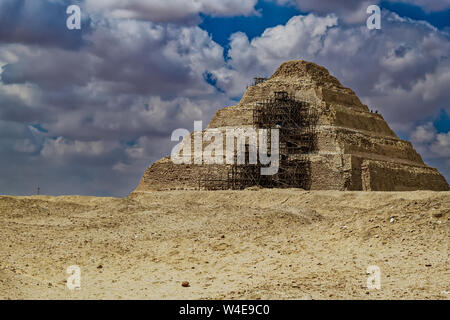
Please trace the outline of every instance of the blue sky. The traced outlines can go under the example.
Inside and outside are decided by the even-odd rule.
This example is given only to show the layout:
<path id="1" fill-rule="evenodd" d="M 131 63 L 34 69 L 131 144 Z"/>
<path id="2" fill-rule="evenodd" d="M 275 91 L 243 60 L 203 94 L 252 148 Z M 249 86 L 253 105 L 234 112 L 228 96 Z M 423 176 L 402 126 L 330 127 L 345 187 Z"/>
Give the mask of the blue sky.
<path id="1" fill-rule="evenodd" d="M 124 196 L 136 187 L 146 167 L 169 153 L 174 144 L 170 142 L 170 133 L 177 128 L 192 129 L 193 120 L 203 120 L 205 125 L 219 108 L 235 104 L 255 75 L 269 77 L 284 60 L 304 59 L 323 65 L 345 85 L 353 89 L 371 109 L 379 110 L 398 135 L 411 141 L 427 163 L 438 168 L 450 181 L 450 2 L 445 0 L 349 1 L 319 0 L 200 0 L 196 1 L 164 0 L 97 1 L 93 0 L 0 0 L 0 194 L 34 194 L 39 184 L 43 193 Z M 82 12 L 82 30 L 66 29 L 66 8 L 73 3 L 80 5 Z M 382 29 L 369 31 L 366 26 L 368 4 L 378 4 L 382 9 Z"/>
<path id="2" fill-rule="evenodd" d="M 281 24 L 285 24 L 289 19 L 296 15 L 308 13 L 302 11 L 294 5 L 279 5 L 271 1 L 259 1 L 255 7 L 260 14 L 255 16 L 245 17 L 241 16 L 235 17 L 214 17 L 202 15 L 202 23 L 198 26 L 210 33 L 214 41 L 225 47 L 228 45 L 231 34 L 240 31 L 245 32 L 250 40 L 262 34 L 266 28 L 273 27 Z M 427 12 L 419 6 L 413 4 L 397 2 L 381 1 L 380 7 L 396 13 L 401 16 L 413 19 L 426 21 L 437 28 L 443 29 L 450 26 L 450 10 L 445 10 L 437 12 Z"/>
<path id="3" fill-rule="evenodd" d="M 214 17 L 202 15 L 201 14 L 202 22 L 199 26 L 210 34 L 213 40 L 226 48 L 229 43 L 229 39 L 232 34 L 239 31 L 245 32 L 250 39 L 261 35 L 266 28 L 273 27 L 281 24 L 285 24 L 292 17 L 302 13 L 294 6 L 280 6 L 273 2 L 259 1 L 255 7 L 255 9 L 261 14 L 248 17 L 243 16 L 233 17 Z"/>

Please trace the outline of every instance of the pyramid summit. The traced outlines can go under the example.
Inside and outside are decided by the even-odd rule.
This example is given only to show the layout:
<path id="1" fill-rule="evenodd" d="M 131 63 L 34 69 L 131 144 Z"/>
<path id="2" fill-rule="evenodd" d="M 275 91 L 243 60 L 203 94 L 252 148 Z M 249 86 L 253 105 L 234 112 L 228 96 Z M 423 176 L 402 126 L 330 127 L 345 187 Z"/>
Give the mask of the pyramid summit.
<path id="1" fill-rule="evenodd" d="M 311 62 L 296 60 L 283 63 L 269 79 L 257 78 L 254 85 L 248 87 L 240 102 L 236 105 L 218 110 L 206 129 L 224 132 L 232 128 L 279 129 L 280 165 L 279 172 L 272 177 L 260 176 L 257 164 L 208 164 L 195 162 L 184 164 L 175 164 L 168 156 L 156 162 L 147 169 L 136 191 L 168 190 L 173 189 L 240 189 L 255 185 L 266 187 L 295 187 L 314 190 L 406 191 L 413 190 L 425 190 L 446 191 L 450 188 L 444 177 L 434 168 L 428 167 L 409 141 L 399 139 L 380 114 L 371 112 L 360 100 L 352 90 L 345 87 L 323 67 Z M 191 147 L 193 133 L 182 141 Z M 207 141 L 203 141 L 203 146 L 208 145 Z"/>

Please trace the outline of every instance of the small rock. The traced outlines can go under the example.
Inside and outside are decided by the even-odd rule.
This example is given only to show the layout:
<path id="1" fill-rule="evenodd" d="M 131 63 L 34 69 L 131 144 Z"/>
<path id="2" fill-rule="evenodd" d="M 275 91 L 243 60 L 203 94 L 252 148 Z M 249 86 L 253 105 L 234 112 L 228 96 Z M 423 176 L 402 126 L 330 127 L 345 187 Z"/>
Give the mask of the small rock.
<path id="1" fill-rule="evenodd" d="M 222 234 L 221 239 L 224 239 L 225 237 L 225 235 L 223 235 Z"/>
<path id="2" fill-rule="evenodd" d="M 433 211 L 432 216 L 436 218 L 440 218 L 443 217 L 444 214 L 442 212 L 438 211 L 436 212 L 434 212 Z"/>
<path id="3" fill-rule="evenodd" d="M 181 287 L 190 287 L 190 283 L 187 281 L 183 281 L 181 285 L 183 286 Z"/>
<path id="4" fill-rule="evenodd" d="M 393 216 L 390 220 L 390 223 L 394 223 L 395 220 Z"/>
<path id="5" fill-rule="evenodd" d="M 427 267 L 431 267 L 433 265 L 429 264 L 424 265 Z"/>
<path id="6" fill-rule="evenodd" d="M 103 267 L 101 264 L 97 266 L 97 269 L 102 269 Z"/>

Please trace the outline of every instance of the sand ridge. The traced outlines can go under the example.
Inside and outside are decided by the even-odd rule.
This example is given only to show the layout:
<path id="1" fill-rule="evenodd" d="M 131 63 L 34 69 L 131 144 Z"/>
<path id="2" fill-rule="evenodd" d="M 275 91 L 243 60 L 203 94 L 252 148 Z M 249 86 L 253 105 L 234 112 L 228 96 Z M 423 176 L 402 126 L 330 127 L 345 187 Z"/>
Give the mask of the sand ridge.
<path id="1" fill-rule="evenodd" d="M 0 235 L 0 299 L 382 299 L 450 299 L 449 242 L 450 193 L 422 191 L 412 192 L 355 192 L 258 189 L 241 191 L 174 191 L 133 193 L 127 198 L 103 198 L 74 196 L 54 197 L 43 196 L 23 197 L 0 196 L 0 221 L 2 228 Z M 81 266 L 81 290 L 69 291 L 66 286 L 67 268 L 71 265 Z M 366 270 L 369 265 L 378 265 L 382 273 L 381 290 L 369 290 L 366 285 L 367 277 Z M 182 287 L 182 281 L 189 281 L 190 287 Z"/>

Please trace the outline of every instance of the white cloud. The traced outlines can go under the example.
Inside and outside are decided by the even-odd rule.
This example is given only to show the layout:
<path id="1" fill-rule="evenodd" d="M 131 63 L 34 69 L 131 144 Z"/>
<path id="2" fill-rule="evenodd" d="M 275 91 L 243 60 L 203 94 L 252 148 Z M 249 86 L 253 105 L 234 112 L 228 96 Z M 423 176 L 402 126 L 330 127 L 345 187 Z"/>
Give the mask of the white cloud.
<path id="1" fill-rule="evenodd" d="M 290 19 L 286 24 L 266 29 L 262 35 L 250 41 L 244 33 L 236 33 L 231 36 L 230 49 L 228 53 L 230 59 L 228 63 L 228 69 L 220 69 L 214 72 L 220 86 L 233 96 L 241 95 L 246 83 L 255 76 L 270 76 L 283 61 L 302 58 L 312 60 L 324 49 L 324 39 L 329 32 L 329 30 L 337 25 L 337 19 L 333 14 L 325 17 L 318 17 L 312 14 L 305 16 L 296 16 Z"/>
<path id="2" fill-rule="evenodd" d="M 320 16 L 313 14 L 293 17 L 284 25 L 267 29 L 261 36 L 249 41 L 244 33 L 232 34 L 229 53 L 228 69 L 218 69 L 215 74 L 221 87 L 234 95 L 242 93 L 244 81 L 258 75 L 270 76 L 277 67 L 286 60 L 299 59 L 309 60 L 324 66 L 345 85 L 353 89 L 369 107 L 380 111 L 395 129 L 407 131 L 413 129 L 415 124 L 422 122 L 424 118 L 436 116 L 442 108 L 449 110 L 450 93 L 447 89 L 450 77 L 450 41 L 448 35 L 425 23 L 400 18 L 395 13 L 383 12 L 384 25 L 381 31 L 372 31 L 363 26 L 341 25 L 334 15 Z"/>
<path id="3" fill-rule="evenodd" d="M 257 14 L 254 8 L 256 4 L 257 0 L 248 0 L 244 1 L 238 0 L 160 0 L 86 0 L 86 5 L 88 10 L 94 12 L 101 12 L 114 18 L 125 18 L 145 20 L 149 20 L 155 22 L 185 22 L 195 20 L 200 13 L 207 14 L 213 16 L 245 16 Z"/>
<path id="4" fill-rule="evenodd" d="M 434 141 L 437 133 L 432 123 L 430 122 L 423 125 L 419 126 L 412 132 L 411 137 L 412 140 L 418 143 L 428 143 Z"/>
<path id="5" fill-rule="evenodd" d="M 450 9 L 450 0 L 397 0 L 395 1 L 411 4 L 418 6 L 422 8 L 426 11 L 440 11 Z"/>
<path id="6" fill-rule="evenodd" d="M 444 163 L 450 163 L 450 132 L 444 133 L 438 133 L 431 122 L 426 123 L 426 124 L 419 126 L 413 131 L 411 135 L 411 139 L 414 144 L 422 154 L 424 156 L 430 159 L 442 159 Z"/>
<path id="7" fill-rule="evenodd" d="M 366 20 L 369 16 L 366 12 L 367 8 L 371 5 L 379 3 L 379 0 L 348 0 L 344 1 L 328 0 L 273 0 L 282 5 L 291 4 L 289 5 L 294 5 L 304 12 L 312 12 L 322 14 L 336 14 L 341 19 L 347 23 L 359 23 Z"/>
<path id="8" fill-rule="evenodd" d="M 366 11 L 370 5 L 380 5 L 381 0 L 347 0 L 343 1 L 329 0 L 272 0 L 275 2 L 282 5 L 286 5 L 290 4 L 295 6 L 304 12 L 312 12 L 322 14 L 328 14 L 333 13 L 335 14 L 346 23 L 354 24 L 355 23 L 360 23 L 366 20 L 369 16 Z M 447 10 L 450 8 L 450 0 L 392 0 L 391 3 L 401 2 L 421 7 L 425 12 L 433 12 Z"/>
<path id="9" fill-rule="evenodd" d="M 74 155 L 91 156 L 97 157 L 105 154 L 112 151 L 113 149 L 118 147 L 118 144 L 114 142 L 96 141 L 74 141 L 66 139 L 62 137 L 59 137 L 55 139 L 46 139 L 44 143 L 41 155 L 47 158 L 56 159 L 60 159 L 66 157 L 70 157 Z"/>
<path id="10" fill-rule="evenodd" d="M 446 132 L 448 133 L 441 133 L 436 136 L 436 140 L 434 141 L 430 147 L 430 149 L 432 153 L 438 156 L 443 158 L 447 158 L 450 162 L 450 132 Z"/>

